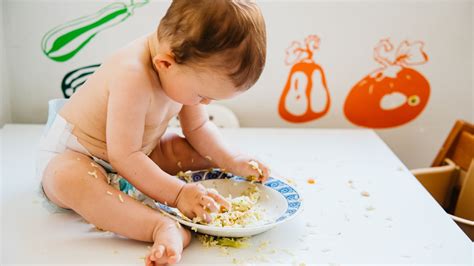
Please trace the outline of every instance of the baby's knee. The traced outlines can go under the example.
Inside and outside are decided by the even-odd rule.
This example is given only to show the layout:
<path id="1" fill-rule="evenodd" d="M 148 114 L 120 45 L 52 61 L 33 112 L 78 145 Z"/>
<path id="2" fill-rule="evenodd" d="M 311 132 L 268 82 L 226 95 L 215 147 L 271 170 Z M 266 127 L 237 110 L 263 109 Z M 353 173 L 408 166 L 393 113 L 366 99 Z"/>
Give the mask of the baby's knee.
<path id="1" fill-rule="evenodd" d="M 172 134 L 167 134 L 162 141 L 162 148 L 164 153 L 168 155 L 172 155 L 172 157 L 179 158 L 181 158 L 183 154 L 189 154 L 190 149 L 193 149 L 189 142 L 188 142 L 186 138 L 180 136 L 174 133 L 170 133 Z"/>
<path id="2" fill-rule="evenodd" d="M 67 167 L 59 162 L 61 161 L 54 158 L 48 165 L 44 172 L 43 177 L 41 182 L 43 191 L 48 199 L 60 207 L 67 208 L 66 204 L 64 202 L 65 196 L 69 195 L 72 188 L 71 183 L 70 177 L 71 175 L 67 173 Z M 68 170 L 71 171 L 71 169 Z"/>
<path id="3" fill-rule="evenodd" d="M 87 161 L 88 157 L 82 158 L 76 157 L 72 157 L 68 154 L 61 154 L 52 159 L 45 170 L 42 180 L 43 189 L 47 197 L 52 201 L 61 207 L 71 206 L 71 200 L 78 197 L 81 193 L 81 189 L 87 181 L 86 179 L 95 178 L 99 179 L 101 172 L 91 168 L 89 172 L 85 166 L 83 165 L 91 163 Z M 85 160 L 82 163 L 81 160 Z"/>

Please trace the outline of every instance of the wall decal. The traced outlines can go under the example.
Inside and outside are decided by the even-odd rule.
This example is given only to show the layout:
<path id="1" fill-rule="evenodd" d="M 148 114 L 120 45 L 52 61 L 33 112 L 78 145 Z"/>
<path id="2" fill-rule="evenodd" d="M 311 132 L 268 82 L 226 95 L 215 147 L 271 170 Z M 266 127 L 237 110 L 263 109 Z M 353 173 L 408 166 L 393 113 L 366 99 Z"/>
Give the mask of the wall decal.
<path id="1" fill-rule="evenodd" d="M 408 67 L 427 63 L 428 57 L 423 50 L 424 43 L 420 41 L 411 42 L 405 41 L 401 42 L 396 51 L 392 43 L 387 39 L 382 39 L 374 49 L 374 59 L 383 66 L 365 77 L 354 86 L 349 93 L 346 98 L 344 106 L 344 114 L 349 121 L 357 125 L 372 128 L 388 128 L 402 125 L 412 120 L 422 112 L 428 101 L 430 93 L 430 85 L 426 78 L 417 71 Z"/>
<path id="2" fill-rule="evenodd" d="M 286 56 L 285 63 L 292 66 L 286 84 L 280 97 L 278 109 L 280 116 L 287 121 L 295 123 L 299 123 L 308 122 L 319 118 L 325 115 L 329 110 L 331 102 L 329 91 L 327 87 L 325 75 L 323 69 L 314 61 L 313 57 L 314 53 L 319 47 L 320 38 L 315 35 L 309 35 L 305 40 L 304 47 L 299 41 L 294 41 L 286 51 Z"/>
<path id="3" fill-rule="evenodd" d="M 139 1 L 131 0 L 129 4 L 118 2 L 112 3 L 106 6 L 94 14 L 89 15 L 78 18 L 53 28 L 44 35 L 41 42 L 41 47 L 45 55 L 54 61 L 61 62 L 67 61 L 73 57 L 99 33 L 124 21 L 133 14 L 135 8 L 141 7 L 149 2 L 149 0 L 141 0 Z"/>
<path id="4" fill-rule="evenodd" d="M 96 65 L 91 65 L 79 68 L 71 71 L 66 74 L 63 79 L 61 83 L 61 89 L 63 94 L 65 98 L 70 98 L 75 91 L 83 84 L 85 83 L 89 75 L 93 74 L 97 69 L 100 65 L 101 64 L 94 64 Z"/>

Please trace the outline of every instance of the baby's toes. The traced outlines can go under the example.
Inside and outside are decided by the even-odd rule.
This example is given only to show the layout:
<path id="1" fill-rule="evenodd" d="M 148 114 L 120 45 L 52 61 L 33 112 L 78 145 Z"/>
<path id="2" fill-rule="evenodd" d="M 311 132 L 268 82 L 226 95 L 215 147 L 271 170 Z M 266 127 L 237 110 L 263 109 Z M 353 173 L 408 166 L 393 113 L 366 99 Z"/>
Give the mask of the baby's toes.
<path id="1" fill-rule="evenodd" d="M 147 257 L 147 261 L 150 260 L 151 264 L 149 265 L 160 265 L 164 263 L 166 263 L 166 258 L 164 258 L 165 247 L 162 245 L 158 245 L 151 248 L 150 253 Z M 145 264 L 148 266 L 148 262 Z"/>
<path id="2" fill-rule="evenodd" d="M 181 257 L 182 250 L 182 246 L 180 246 L 176 244 L 177 245 L 171 245 L 167 246 L 166 250 L 166 254 L 168 258 L 167 262 L 171 264 L 174 264 L 180 261 Z"/>
<path id="3" fill-rule="evenodd" d="M 150 257 L 151 257 L 151 254 L 148 254 L 145 259 L 145 266 L 155 266 L 154 260 L 153 262 Z"/>

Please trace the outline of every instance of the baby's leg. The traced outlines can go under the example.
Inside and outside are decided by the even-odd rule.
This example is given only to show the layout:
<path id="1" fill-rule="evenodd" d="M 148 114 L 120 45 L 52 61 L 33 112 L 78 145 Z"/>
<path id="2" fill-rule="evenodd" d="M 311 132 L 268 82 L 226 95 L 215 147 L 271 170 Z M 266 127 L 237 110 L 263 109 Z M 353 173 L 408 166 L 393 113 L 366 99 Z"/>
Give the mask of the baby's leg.
<path id="1" fill-rule="evenodd" d="M 105 171 L 85 155 L 68 150 L 54 158 L 49 164 L 45 171 L 42 182 L 45 193 L 50 200 L 62 207 L 69 208 L 75 211 L 85 219 L 99 228 L 116 233 L 129 238 L 141 241 L 154 242 L 153 247 L 146 259 L 149 266 L 155 263 L 174 263 L 179 260 L 183 249 L 190 241 L 190 233 L 176 224 L 173 220 L 131 198 L 107 184 Z"/>
<path id="2" fill-rule="evenodd" d="M 190 145 L 186 139 L 173 133 L 168 133 L 163 136 L 158 144 L 150 155 L 150 158 L 156 163 L 166 172 L 173 175 L 180 171 L 195 170 L 206 169 L 216 167 L 211 158 L 206 158 L 201 155 Z"/>

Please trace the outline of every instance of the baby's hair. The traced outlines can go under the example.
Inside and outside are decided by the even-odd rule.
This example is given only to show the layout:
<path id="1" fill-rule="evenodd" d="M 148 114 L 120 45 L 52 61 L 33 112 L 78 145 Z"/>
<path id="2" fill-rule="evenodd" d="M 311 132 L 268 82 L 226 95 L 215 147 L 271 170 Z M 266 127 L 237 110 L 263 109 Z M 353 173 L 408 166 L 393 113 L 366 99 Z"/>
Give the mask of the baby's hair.
<path id="1" fill-rule="evenodd" d="M 252 86 L 259 78 L 264 68 L 266 57 L 266 33 L 264 19 L 258 7 L 253 1 L 239 0 L 174 0 L 161 21 L 157 31 L 157 36 L 160 41 L 164 41 L 168 43 L 175 61 L 179 64 L 186 64 L 213 68 L 227 75 L 235 86 L 241 90 L 245 90 Z"/>

